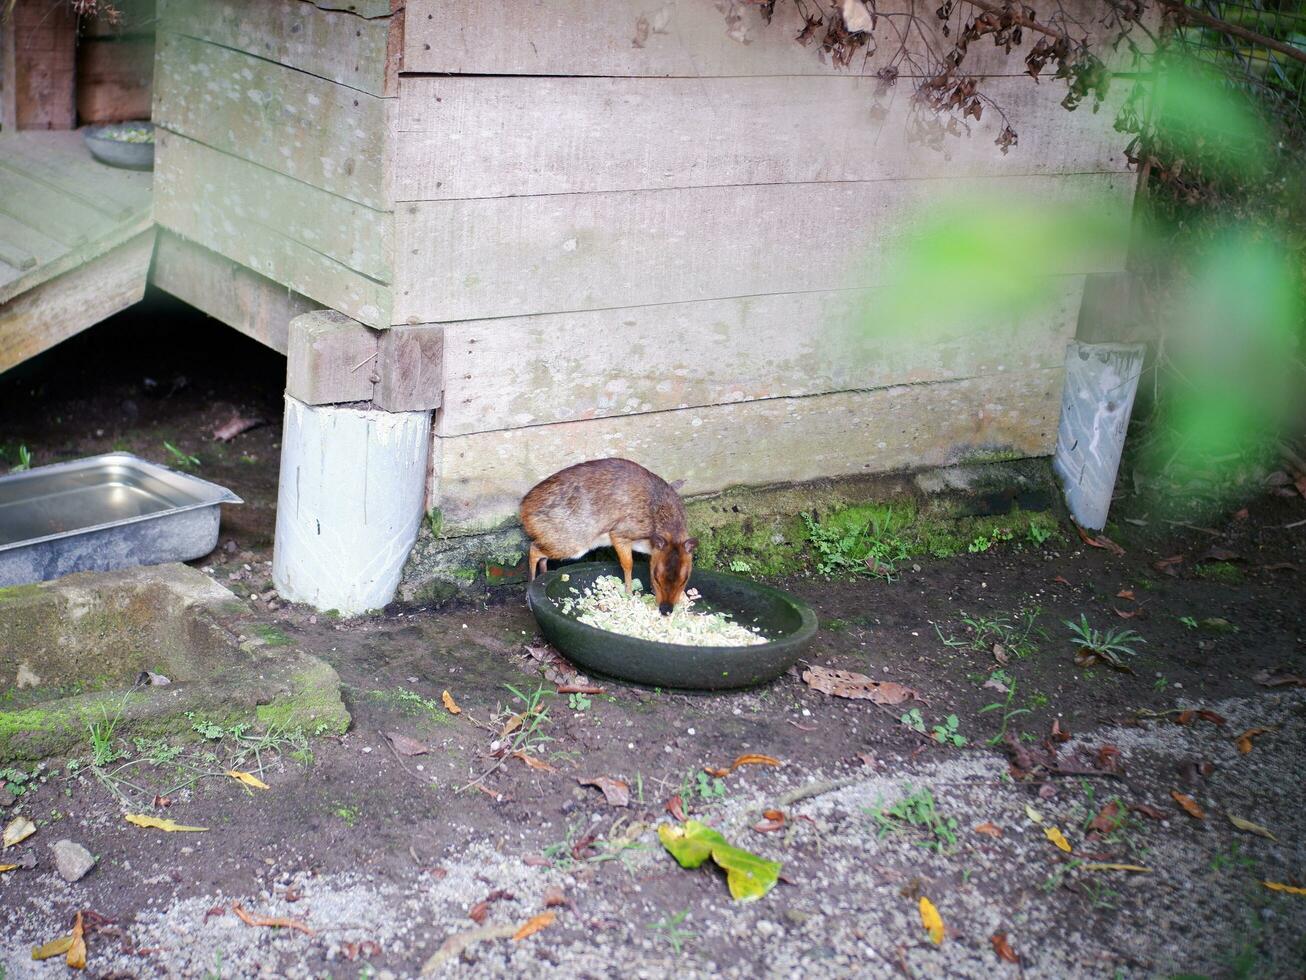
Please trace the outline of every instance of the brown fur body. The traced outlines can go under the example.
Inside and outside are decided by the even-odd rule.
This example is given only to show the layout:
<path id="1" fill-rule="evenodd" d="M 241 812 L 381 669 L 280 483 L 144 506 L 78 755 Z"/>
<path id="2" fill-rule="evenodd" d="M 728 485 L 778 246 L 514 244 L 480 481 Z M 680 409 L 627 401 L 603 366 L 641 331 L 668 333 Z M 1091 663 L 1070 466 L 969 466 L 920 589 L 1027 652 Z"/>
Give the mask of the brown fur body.
<path id="1" fill-rule="evenodd" d="M 533 487 L 523 498 L 519 515 L 531 541 L 528 576 L 533 580 L 544 560 L 578 558 L 596 548 L 612 545 L 622 566 L 628 592 L 631 585 L 632 551 L 650 555 L 650 572 L 659 608 L 666 614 L 680 599 L 692 568 L 692 553 L 697 542 L 687 535 L 684 507 L 675 489 L 657 475 L 628 459 L 606 458 L 577 464 L 559 471 Z"/>

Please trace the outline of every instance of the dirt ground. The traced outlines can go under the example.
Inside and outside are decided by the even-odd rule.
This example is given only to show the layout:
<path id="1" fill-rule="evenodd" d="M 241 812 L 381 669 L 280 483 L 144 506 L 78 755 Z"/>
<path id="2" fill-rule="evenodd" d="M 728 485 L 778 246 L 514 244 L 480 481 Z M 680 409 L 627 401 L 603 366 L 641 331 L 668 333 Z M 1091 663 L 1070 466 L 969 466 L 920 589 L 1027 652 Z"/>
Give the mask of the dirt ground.
<path id="1" fill-rule="evenodd" d="M 89 975 L 100 977 L 405 977 L 431 971 L 466 976 L 1300 977 L 1306 974 L 1306 895 L 1264 885 L 1306 886 L 1306 689 L 1279 679 L 1306 675 L 1306 525 L 1306 501 L 1266 495 L 1210 527 L 1122 524 L 1123 556 L 1070 538 L 909 566 L 894 582 L 801 579 L 779 583 L 813 604 L 823 625 L 806 663 L 857 671 L 912 687 L 921 700 L 890 707 L 815 692 L 794 672 L 762 690 L 706 696 L 652 691 L 590 677 L 603 694 L 558 695 L 519 587 L 442 608 L 391 608 L 380 616 L 345 622 L 277 602 L 269 583 L 283 363 L 257 346 L 161 300 L 143 316 L 121 318 L 0 379 L 0 448 L 31 447 L 37 465 L 120 447 L 173 464 L 164 442 L 200 459 L 199 474 L 233 488 L 247 504 L 225 510 L 220 549 L 197 564 L 267 615 L 268 637 L 320 655 L 339 670 L 354 727 L 340 739 L 207 731 L 179 747 L 108 740 L 123 756 L 94 770 L 90 740 L 75 765 L 52 759 L 35 777 L 0 791 L 0 819 L 30 816 L 38 831 L 0 857 L 20 867 L 0 875 L 0 977 L 50 977 L 68 972 L 61 957 L 34 963 L 31 948 L 59 936 L 83 912 Z M 734 904 L 717 870 L 679 868 L 654 834 L 676 796 L 686 815 L 714 826 L 732 842 L 783 864 L 781 883 L 757 902 Z M 1085 615 L 1094 626 L 1136 630 L 1144 639 L 1129 673 L 1077 665 L 1066 621 Z M 75 884 L 58 876 L 50 845 L 63 838 L 85 845 L 99 863 Z M 126 824 L 125 812 L 165 817 L 207 831 L 170 834 Z M 224 446 L 210 435 L 234 414 L 268 421 Z M 620 778 L 631 800 L 617 807 L 580 778 Z M 945 934 L 936 945 L 921 923 L 921 898 L 938 908 Z M 781 761 L 708 775 L 746 752 Z M 521 924 L 546 911 L 556 918 L 532 937 L 509 938 Z M 222 774 L 227 767 L 256 772 L 269 788 L 251 789 Z M 547 770 L 499 752 L 528 742 Z M 954 714 L 960 746 L 927 734 Z M 416 740 L 428 752 L 404 755 L 386 735 Z M 542 707 L 515 729 L 505 723 L 528 707 L 516 693 Z M 239 913 L 291 920 L 291 925 L 249 925 Z M 902 723 L 914 707 L 926 733 Z"/>

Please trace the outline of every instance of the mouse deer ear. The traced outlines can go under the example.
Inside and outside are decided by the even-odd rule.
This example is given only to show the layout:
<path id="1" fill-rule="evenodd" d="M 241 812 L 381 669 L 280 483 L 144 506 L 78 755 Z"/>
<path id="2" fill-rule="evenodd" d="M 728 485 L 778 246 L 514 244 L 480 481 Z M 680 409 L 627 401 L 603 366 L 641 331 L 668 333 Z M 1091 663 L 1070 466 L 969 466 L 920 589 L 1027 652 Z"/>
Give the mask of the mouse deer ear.
<path id="1" fill-rule="evenodd" d="M 674 481 L 669 484 L 670 488 L 674 491 L 678 492 L 685 486 L 685 480 L 682 478 Z"/>
<path id="2" fill-rule="evenodd" d="M 667 544 L 665 537 L 656 533 L 650 536 L 649 541 L 650 546 L 654 551 L 659 551 L 665 548 Z"/>
<path id="3" fill-rule="evenodd" d="M 684 543 L 684 547 L 687 552 L 693 553 L 698 546 L 699 543 L 697 538 L 688 538 Z"/>

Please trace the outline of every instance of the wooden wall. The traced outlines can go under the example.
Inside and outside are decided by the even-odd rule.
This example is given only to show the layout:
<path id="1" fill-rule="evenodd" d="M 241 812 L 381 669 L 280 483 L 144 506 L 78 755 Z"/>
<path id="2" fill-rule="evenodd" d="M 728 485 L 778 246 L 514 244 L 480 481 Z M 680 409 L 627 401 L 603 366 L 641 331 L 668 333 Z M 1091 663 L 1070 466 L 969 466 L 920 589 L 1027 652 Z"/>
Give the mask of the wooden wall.
<path id="1" fill-rule="evenodd" d="M 65 130 L 74 128 L 75 64 L 77 21 L 67 4 L 38 0 L 16 0 L 15 4 L 0 3 L 0 130 Z"/>
<path id="2" fill-rule="evenodd" d="M 118 19 L 112 24 L 103 16 L 81 18 L 76 61 L 76 108 L 79 125 L 150 118 L 151 109 L 155 24 L 155 0 L 117 0 Z"/>
<path id="3" fill-rule="evenodd" d="M 273 282 L 371 326 L 389 326 L 393 269 L 393 206 L 386 182 L 390 136 L 395 110 L 403 15 L 386 0 L 160 0 L 153 118 L 161 129 L 156 150 L 155 209 L 157 223 L 176 235 L 232 262 Z"/>
<path id="4" fill-rule="evenodd" d="M 390 187 L 395 201 L 393 324 L 443 324 L 445 376 L 433 458 L 432 503 L 442 508 L 446 534 L 470 533 L 511 520 L 518 498 L 535 480 L 564 465 L 593 456 L 627 454 L 686 484 L 685 493 L 990 458 L 1049 454 L 1054 446 L 1064 345 L 1074 334 L 1085 274 L 1115 271 L 1124 256 L 1105 256 L 1092 268 L 1053 269 L 1046 306 L 1020 321 L 944 323 L 928 337 L 904 334 L 877 314 L 897 236 L 910 228 L 925 203 L 945 194 L 1044 202 L 1091 201 L 1125 225 L 1135 184 L 1111 127 L 1114 110 L 1064 112 L 1062 84 L 1023 77 L 1023 56 L 975 50 L 989 92 L 1019 123 L 1020 145 L 1004 156 L 993 142 L 1003 122 L 995 111 L 938 151 L 909 141 L 911 82 L 878 95 L 882 54 L 845 71 L 795 43 L 792 4 L 781 4 L 769 29 L 750 5 L 738 5 L 744 19 L 730 25 L 712 0 L 523 2 L 511 11 L 467 0 L 409 0 Z M 925 70 L 925 43 L 913 41 L 915 71 Z"/>

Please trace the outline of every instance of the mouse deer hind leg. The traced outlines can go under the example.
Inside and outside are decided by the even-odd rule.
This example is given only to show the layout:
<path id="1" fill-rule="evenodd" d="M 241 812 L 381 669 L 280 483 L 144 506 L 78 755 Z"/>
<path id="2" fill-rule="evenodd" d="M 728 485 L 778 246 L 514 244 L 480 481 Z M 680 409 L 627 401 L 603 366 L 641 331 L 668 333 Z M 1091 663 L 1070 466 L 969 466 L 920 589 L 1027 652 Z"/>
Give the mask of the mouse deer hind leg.
<path id="1" fill-rule="evenodd" d="M 628 596 L 632 591 L 632 570 L 633 562 L 631 542 L 610 532 L 609 537 L 623 572 L 626 592 Z"/>
<path id="2" fill-rule="evenodd" d="M 547 566 L 547 555 L 532 541 L 529 547 L 529 557 L 528 580 L 533 581 L 540 572 L 542 568 Z"/>

